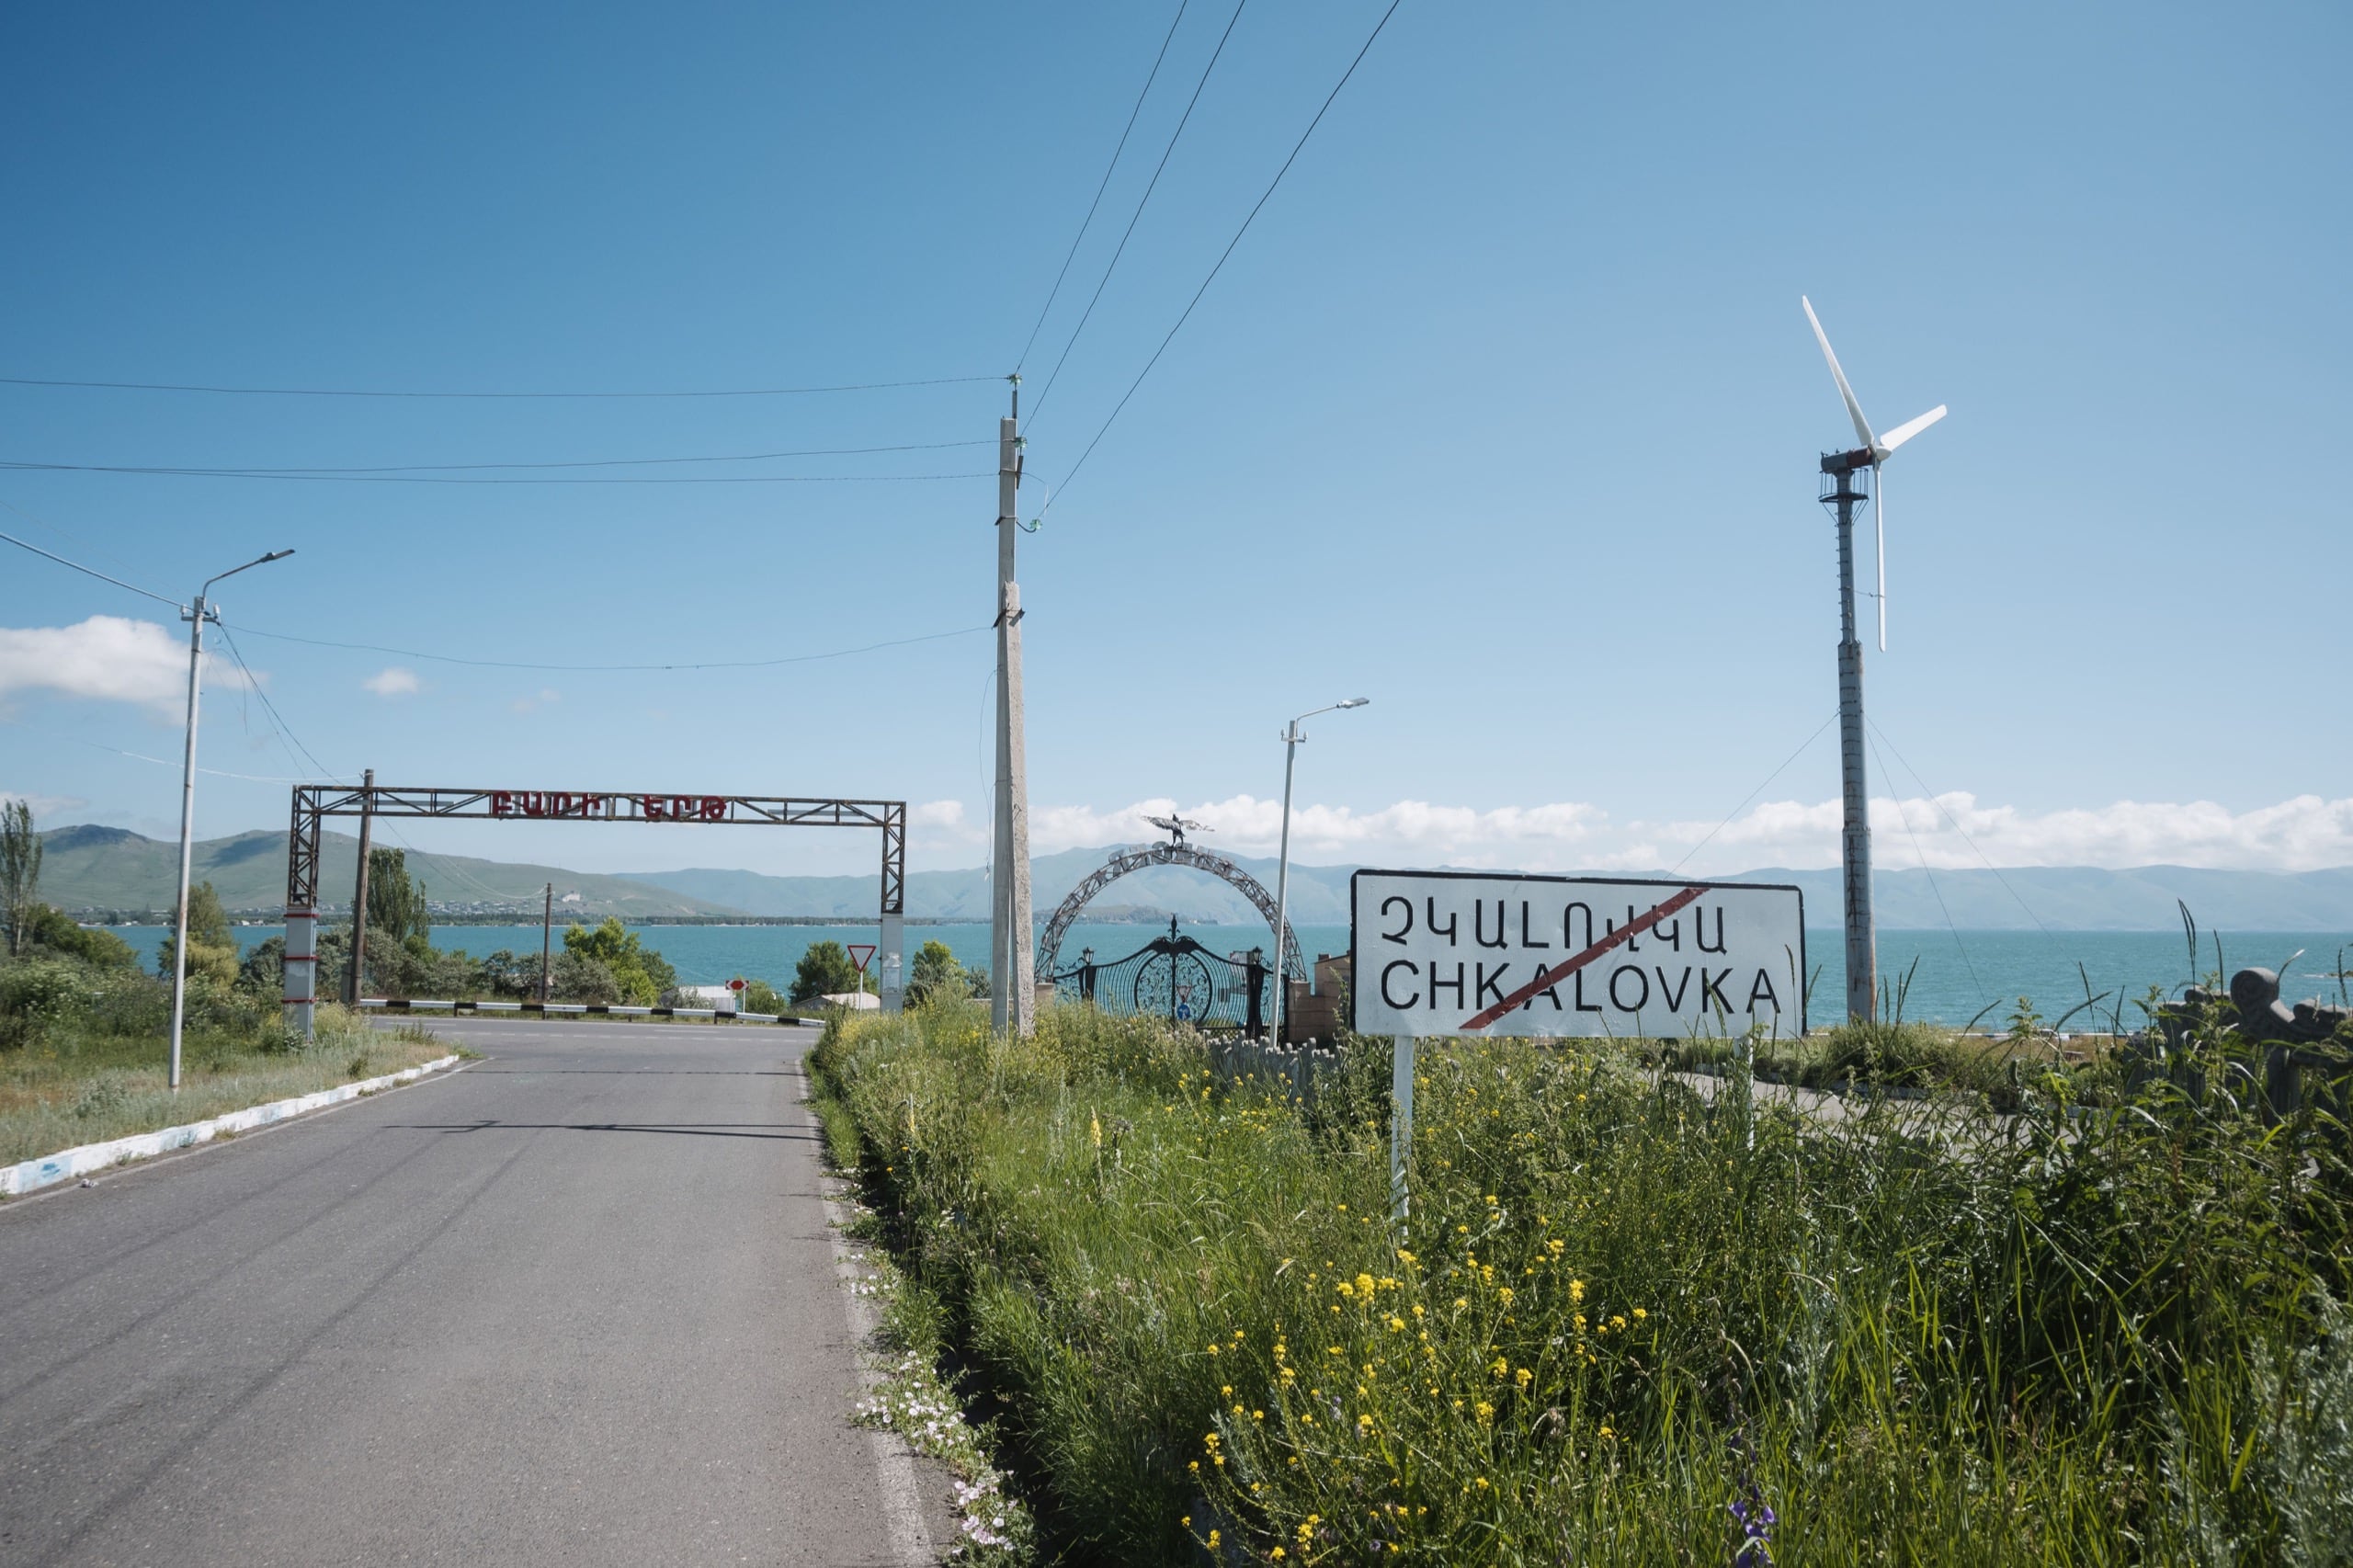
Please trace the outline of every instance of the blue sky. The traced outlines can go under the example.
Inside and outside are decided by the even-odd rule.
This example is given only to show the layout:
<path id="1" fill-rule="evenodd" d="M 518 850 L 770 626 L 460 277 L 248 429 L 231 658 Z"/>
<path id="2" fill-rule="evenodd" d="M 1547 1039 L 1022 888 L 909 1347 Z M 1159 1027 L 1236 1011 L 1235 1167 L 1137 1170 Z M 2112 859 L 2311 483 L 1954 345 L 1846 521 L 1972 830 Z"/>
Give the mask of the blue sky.
<path id="1" fill-rule="evenodd" d="M 1954 411 L 1893 464 L 1891 653 L 1869 660 L 1885 864 L 2353 862 L 2343 445 L 2349 396 L 2347 14 L 2339 6 L 1619 9 L 1405 2 L 1182 332 L 1072 484 L 1063 483 L 1380 16 L 1379 3 L 1255 4 L 1245 7 L 1107 289 L 1050 392 L 1046 381 L 1229 17 L 1227 4 L 1191 4 L 1024 376 L 1035 536 L 1022 539 L 1038 847 L 1129 836 L 1139 802 L 1176 801 L 1246 851 L 1269 847 L 1284 717 L 1346 695 L 1374 705 L 1318 722 L 1301 765 L 1309 858 L 1712 869 L 1835 862 L 1836 733 L 1767 778 L 1835 710 L 1835 555 L 1813 460 L 1851 438 L 1797 303 L 1808 292 L 1881 428 L 1940 402 Z M 431 391 L 723 389 L 999 376 L 1015 366 L 1176 8 L 1172 6 L 26 8 L 0 51 L 0 375 L 69 380 Z M 1006 389 L 982 382 L 803 397 L 524 402 L 215 396 L 0 385 L 0 459 L 108 465 L 308 467 L 560 461 L 903 446 L 929 449 L 590 474 L 975 475 L 866 483 L 443 486 L 0 471 L 0 528 L 170 596 L 270 547 L 301 553 L 223 587 L 229 621 L 284 721 L 326 770 L 424 783 L 891 795 L 919 803 L 918 863 L 983 858 L 991 642 L 980 633 L 760 670 L 623 674 L 491 669 L 275 640 L 265 631 L 476 659 L 573 664 L 784 658 L 982 627 L 992 614 L 994 460 L 991 442 Z M 173 831 L 176 774 L 177 722 L 165 645 L 169 610 L 10 550 L 0 566 L 0 785 L 66 820 Z M 609 869 L 730 863 L 779 871 L 864 868 L 865 841 L 544 827 L 532 835 L 447 825 L 421 845 Z M 227 670 L 209 688 L 204 754 L 204 834 L 282 824 L 290 757 Z"/>

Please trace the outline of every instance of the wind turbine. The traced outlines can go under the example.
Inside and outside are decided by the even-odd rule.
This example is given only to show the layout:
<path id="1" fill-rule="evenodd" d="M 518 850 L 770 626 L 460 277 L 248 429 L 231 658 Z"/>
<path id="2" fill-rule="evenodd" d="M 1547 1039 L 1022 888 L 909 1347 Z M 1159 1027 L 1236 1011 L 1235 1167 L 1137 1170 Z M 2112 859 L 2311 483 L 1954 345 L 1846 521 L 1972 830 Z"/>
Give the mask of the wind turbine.
<path id="1" fill-rule="evenodd" d="M 1841 368 L 1809 299 L 1802 295 L 1802 304 L 1841 395 L 1874 474 L 1872 488 L 1874 506 L 1879 649 L 1886 652 L 1886 580 L 1884 560 L 1884 462 L 1902 444 L 1947 415 L 1947 405 L 1940 404 L 1882 436 L 1875 436 Z"/>
<path id="2" fill-rule="evenodd" d="M 1862 650 L 1856 634 L 1853 549 L 1854 512 L 1867 495 L 1854 487 L 1854 474 L 1866 468 L 1873 472 L 1871 495 L 1876 497 L 1879 646 L 1886 651 L 1883 472 L 1884 461 L 1910 438 L 1945 416 L 1948 408 L 1940 405 L 1881 436 L 1873 433 L 1807 298 L 1801 301 L 1861 445 L 1853 450 L 1822 455 L 1819 470 L 1833 484 L 1821 501 L 1835 508 L 1837 520 L 1842 632 L 1838 648 L 1843 804 L 1842 851 L 1847 1015 L 1865 1021 L 1876 1017 L 1877 980 L 1862 696 Z"/>

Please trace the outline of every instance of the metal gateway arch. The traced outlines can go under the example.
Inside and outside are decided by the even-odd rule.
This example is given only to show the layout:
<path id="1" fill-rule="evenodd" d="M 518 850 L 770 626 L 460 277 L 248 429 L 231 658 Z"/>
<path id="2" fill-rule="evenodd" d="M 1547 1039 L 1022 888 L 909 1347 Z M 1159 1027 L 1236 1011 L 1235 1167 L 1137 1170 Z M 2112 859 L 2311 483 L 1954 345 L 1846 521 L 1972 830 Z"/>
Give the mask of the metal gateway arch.
<path id="1" fill-rule="evenodd" d="M 904 942 L 906 807 L 904 801 L 696 794 L 404 788 L 371 785 L 300 785 L 292 790 L 286 905 L 283 1001 L 289 1021 L 307 1038 L 312 1032 L 316 998 L 319 872 L 323 820 L 329 816 L 684 824 L 725 825 L 876 827 L 881 834 L 880 916 L 884 1010 L 898 1009 Z"/>
<path id="2" fill-rule="evenodd" d="M 1154 866 L 1180 865 L 1201 870 L 1223 881 L 1249 899 L 1273 931 L 1277 918 L 1276 903 L 1267 888 L 1223 856 L 1180 842 L 1162 843 L 1120 851 L 1074 889 L 1054 913 L 1039 943 L 1036 972 L 1041 976 L 1061 973 L 1060 946 L 1083 910 L 1102 890 L 1124 876 Z M 1286 919 L 1280 936 L 1282 974 L 1290 979 L 1306 981 L 1308 972 L 1294 934 Z"/>

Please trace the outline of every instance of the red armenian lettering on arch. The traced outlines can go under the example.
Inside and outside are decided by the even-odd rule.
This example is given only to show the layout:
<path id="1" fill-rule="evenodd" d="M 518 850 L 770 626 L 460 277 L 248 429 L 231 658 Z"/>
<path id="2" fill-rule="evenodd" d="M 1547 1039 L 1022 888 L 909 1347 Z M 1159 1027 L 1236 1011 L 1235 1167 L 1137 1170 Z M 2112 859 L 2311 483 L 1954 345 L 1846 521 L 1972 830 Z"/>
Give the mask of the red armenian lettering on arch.
<path id="1" fill-rule="evenodd" d="M 514 803 L 512 791 L 494 790 L 490 793 L 490 812 L 494 817 L 513 814 Z"/>
<path id="2" fill-rule="evenodd" d="M 639 804 L 642 816 L 648 821 L 663 821 L 663 802 L 660 797 L 652 795 L 639 797 Z"/>
<path id="3" fill-rule="evenodd" d="M 681 795 L 673 795 L 668 801 L 669 813 L 674 820 L 692 820 L 698 813 L 698 802 L 696 798 Z"/>
<path id="4" fill-rule="evenodd" d="M 725 818 L 727 801 L 722 797 L 704 797 L 700 803 L 700 815 L 705 822 L 719 822 Z"/>
<path id="5" fill-rule="evenodd" d="M 521 795 L 522 810 L 525 815 L 535 818 L 543 817 L 546 813 L 545 793 L 541 791 L 523 791 Z"/>

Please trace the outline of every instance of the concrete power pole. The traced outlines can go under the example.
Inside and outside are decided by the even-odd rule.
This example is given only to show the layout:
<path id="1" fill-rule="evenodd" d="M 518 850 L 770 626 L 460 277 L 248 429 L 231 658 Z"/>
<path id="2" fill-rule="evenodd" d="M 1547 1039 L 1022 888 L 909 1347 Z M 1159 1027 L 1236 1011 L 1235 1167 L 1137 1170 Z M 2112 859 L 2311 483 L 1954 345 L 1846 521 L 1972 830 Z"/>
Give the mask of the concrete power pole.
<path id="1" fill-rule="evenodd" d="M 1012 415 L 1000 422 L 997 652 L 997 730 L 992 926 L 992 1018 L 995 1032 L 1027 1035 L 1034 1025 L 1034 932 L 1032 926 L 1024 734 L 1019 590 L 1015 573 L 1021 453 L 1017 434 L 1018 377 L 1013 378 Z"/>
<path id="2" fill-rule="evenodd" d="M 1862 650 L 1857 632 L 1854 574 L 1854 524 L 1856 508 L 1866 498 L 1855 486 L 1855 472 L 1870 464 L 1871 452 L 1868 449 L 1824 457 L 1821 470 L 1836 485 L 1823 501 L 1836 507 L 1841 604 L 1841 637 L 1837 647 L 1843 810 L 1842 846 L 1847 1013 L 1849 1018 L 1869 1021 L 1875 1017 L 1877 1000 L 1876 954 L 1871 881 L 1871 839 L 1869 821 L 1862 688 Z"/>
<path id="3" fill-rule="evenodd" d="M 347 1006 L 356 1008 L 363 994 L 366 928 L 372 837 L 373 791 L 373 768 L 365 770 L 353 909 L 353 933 L 344 997 Z"/>

